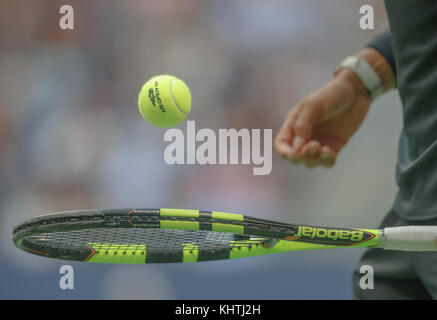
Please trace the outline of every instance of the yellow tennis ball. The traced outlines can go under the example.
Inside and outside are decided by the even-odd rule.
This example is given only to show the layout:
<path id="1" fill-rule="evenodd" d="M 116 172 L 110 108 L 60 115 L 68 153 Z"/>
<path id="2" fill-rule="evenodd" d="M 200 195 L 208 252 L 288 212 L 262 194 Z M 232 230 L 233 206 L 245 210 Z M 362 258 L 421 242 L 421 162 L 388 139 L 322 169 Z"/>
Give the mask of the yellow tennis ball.
<path id="1" fill-rule="evenodd" d="M 163 128 L 173 127 L 183 121 L 191 110 L 191 95 L 188 87 L 182 80 L 170 75 L 160 75 L 152 78 L 144 84 L 139 94 L 138 104 L 140 112 L 144 119 L 156 126 Z"/>

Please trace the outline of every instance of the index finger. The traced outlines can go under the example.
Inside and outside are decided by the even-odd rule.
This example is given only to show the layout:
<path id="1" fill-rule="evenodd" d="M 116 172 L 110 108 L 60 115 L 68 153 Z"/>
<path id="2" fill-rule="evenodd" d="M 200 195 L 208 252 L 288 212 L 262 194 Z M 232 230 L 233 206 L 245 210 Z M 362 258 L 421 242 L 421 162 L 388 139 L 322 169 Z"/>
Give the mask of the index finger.
<path id="1" fill-rule="evenodd" d="M 289 157 L 291 153 L 293 153 L 292 142 L 294 135 L 293 126 L 297 118 L 296 110 L 294 107 L 287 115 L 281 127 L 276 136 L 274 144 L 275 149 L 277 153 L 283 157 Z"/>

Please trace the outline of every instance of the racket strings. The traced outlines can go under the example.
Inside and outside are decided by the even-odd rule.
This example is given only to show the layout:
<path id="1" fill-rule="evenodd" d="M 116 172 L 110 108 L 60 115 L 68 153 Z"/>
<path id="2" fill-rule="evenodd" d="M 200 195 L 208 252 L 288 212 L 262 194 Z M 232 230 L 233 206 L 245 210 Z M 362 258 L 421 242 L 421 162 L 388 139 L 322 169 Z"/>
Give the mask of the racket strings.
<path id="1" fill-rule="evenodd" d="M 35 246 L 40 247 L 78 249 L 92 247 L 96 250 L 114 250 L 123 251 L 151 249 L 170 250 L 178 249 L 191 250 L 197 247 L 214 249 L 227 247 L 236 248 L 250 247 L 256 245 L 264 243 L 266 239 L 262 237 L 239 235 L 231 233 L 209 231 L 207 230 L 187 230 L 165 229 L 156 229 L 152 228 L 148 229 L 136 228 L 129 229 L 123 228 L 101 228 L 97 229 L 86 229 L 46 233 L 27 237 L 26 240 L 32 242 Z"/>

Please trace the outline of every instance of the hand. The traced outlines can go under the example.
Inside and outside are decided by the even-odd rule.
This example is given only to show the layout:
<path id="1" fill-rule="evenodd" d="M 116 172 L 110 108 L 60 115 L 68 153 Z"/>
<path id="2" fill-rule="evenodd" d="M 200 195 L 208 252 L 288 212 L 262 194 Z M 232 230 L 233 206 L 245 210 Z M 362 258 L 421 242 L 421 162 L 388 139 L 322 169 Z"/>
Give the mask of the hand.
<path id="1" fill-rule="evenodd" d="M 328 168 L 333 166 L 340 151 L 359 127 L 367 114 L 371 101 L 369 96 L 363 84 L 353 71 L 343 68 L 334 78 L 323 87 L 307 96 L 291 109 L 275 139 L 274 146 L 277 153 L 283 157 L 297 163 L 303 162 L 306 166 L 311 168 L 321 165 Z"/>

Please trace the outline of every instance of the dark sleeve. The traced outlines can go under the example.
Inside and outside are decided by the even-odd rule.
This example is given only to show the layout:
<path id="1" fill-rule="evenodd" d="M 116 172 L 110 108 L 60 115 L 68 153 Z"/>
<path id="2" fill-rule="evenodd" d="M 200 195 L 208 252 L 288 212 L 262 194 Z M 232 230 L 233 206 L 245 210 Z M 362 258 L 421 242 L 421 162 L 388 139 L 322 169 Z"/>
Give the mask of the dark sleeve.
<path id="1" fill-rule="evenodd" d="M 381 34 L 374 38 L 371 42 L 366 45 L 366 47 L 370 47 L 373 48 L 379 52 L 383 55 L 390 65 L 396 77 L 396 66 L 391 44 L 391 37 L 390 30 L 387 30 L 387 31 Z"/>

